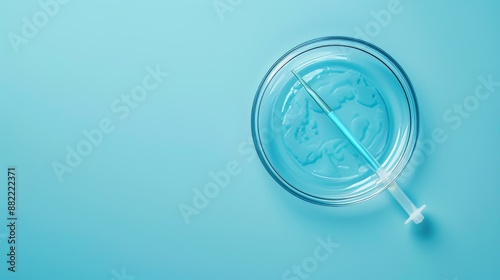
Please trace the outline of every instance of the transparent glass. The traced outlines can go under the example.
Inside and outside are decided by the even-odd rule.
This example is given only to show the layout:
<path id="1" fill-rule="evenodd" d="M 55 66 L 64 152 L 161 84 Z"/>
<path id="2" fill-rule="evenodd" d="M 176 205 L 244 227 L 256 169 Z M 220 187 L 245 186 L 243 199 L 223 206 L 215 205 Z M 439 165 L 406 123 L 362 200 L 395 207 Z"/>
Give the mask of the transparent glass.
<path id="1" fill-rule="evenodd" d="M 395 60 L 376 46 L 360 40 L 346 37 L 327 37 L 310 41 L 293 48 L 274 64 L 264 78 L 255 97 L 252 113 L 252 134 L 257 152 L 266 169 L 280 185 L 293 194 L 309 202 L 332 206 L 343 206 L 363 201 L 373 197 L 389 187 L 406 167 L 415 147 L 418 131 L 418 117 L 417 104 L 413 88 L 407 76 Z M 307 93 L 294 76 L 292 70 L 296 71 L 322 98 L 361 143 L 378 161 L 389 176 L 381 180 L 374 172 Z"/>

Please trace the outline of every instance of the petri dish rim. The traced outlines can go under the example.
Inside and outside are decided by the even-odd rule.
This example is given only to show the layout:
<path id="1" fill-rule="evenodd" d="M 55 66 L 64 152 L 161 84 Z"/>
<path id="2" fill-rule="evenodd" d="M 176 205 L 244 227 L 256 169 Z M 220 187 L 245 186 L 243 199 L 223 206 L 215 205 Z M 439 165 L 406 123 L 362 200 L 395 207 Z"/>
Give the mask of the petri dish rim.
<path id="1" fill-rule="evenodd" d="M 251 119 L 252 138 L 259 158 L 268 172 L 285 190 L 302 199 L 311 203 L 329 206 L 342 206 L 349 205 L 365 201 L 374 197 L 388 188 L 401 174 L 408 164 L 416 146 L 416 142 L 419 133 L 418 128 L 418 115 L 419 117 L 418 105 L 413 86 L 406 73 L 396 60 L 382 49 L 368 42 L 355 38 L 340 36 L 330 36 L 315 39 L 305 42 L 293 48 L 280 57 L 271 67 L 262 80 L 258 88 L 253 104 Z M 398 171 L 392 173 L 389 179 L 361 192 L 351 195 L 339 196 L 332 198 L 321 197 L 305 192 L 289 183 L 274 169 L 272 164 L 263 148 L 263 144 L 260 135 L 259 120 L 260 106 L 268 86 L 277 73 L 288 63 L 302 54 L 318 48 L 328 47 L 330 46 L 343 47 L 356 49 L 365 53 L 373 57 L 382 63 L 394 76 L 397 80 L 405 94 L 408 107 L 409 117 L 408 128 L 409 126 L 409 132 L 400 157 L 396 160 L 395 169 Z"/>

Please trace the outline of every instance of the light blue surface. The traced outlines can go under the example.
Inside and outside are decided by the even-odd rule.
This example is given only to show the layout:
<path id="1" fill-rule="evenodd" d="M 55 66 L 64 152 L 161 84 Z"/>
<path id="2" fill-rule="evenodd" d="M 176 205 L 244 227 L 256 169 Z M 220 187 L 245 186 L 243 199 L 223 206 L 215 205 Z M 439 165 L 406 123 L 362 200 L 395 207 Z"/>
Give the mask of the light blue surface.
<path id="1" fill-rule="evenodd" d="M 68 2 L 15 53 L 8 36 L 9 32 L 22 33 L 23 17 L 31 18 L 42 9 L 36 1 L 3 1 L 0 5 L 0 65 L 1 118 L 0 181 L 7 182 L 6 167 L 14 164 L 18 170 L 18 260 L 16 273 L 7 272 L 5 239 L 0 240 L 0 279 L 133 279 L 214 279 L 281 279 L 294 265 L 311 264 L 314 258 L 329 256 L 309 273 L 310 279 L 497 279 L 500 271 L 498 164 L 500 86 L 486 80 L 500 81 L 498 49 L 499 4 L 493 1 L 464 1 L 446 2 L 401 0 L 397 6 L 391 1 L 222 1 L 228 10 L 219 16 L 211 1 L 165 1 L 105 2 L 92 0 Z M 287 193 L 269 176 L 251 148 L 250 112 L 257 85 L 275 60 L 292 47 L 307 40 L 328 35 L 356 36 L 357 29 L 365 30 L 369 40 L 391 54 L 402 65 L 414 85 L 421 111 L 422 139 L 428 139 L 403 187 L 420 204 L 427 204 L 426 225 L 404 227 L 405 214 L 387 194 L 357 206 L 335 209 L 308 204 Z M 59 179 L 53 169 L 53 162 L 65 163 L 68 148 L 77 150 L 77 145 L 98 128 L 104 133 L 90 153 Z M 0 238 L 5 234 L 6 182 L 0 190 Z M 379 24 L 373 22 L 380 10 L 391 10 L 391 19 Z M 179 208 L 206 207 L 185 218 Z M 198 192 L 205 189 L 213 198 L 201 199 Z M 141 101 L 126 101 L 132 90 Z M 143 95 L 136 86 L 150 87 Z M 453 105 L 465 103 L 466 112 Z"/>

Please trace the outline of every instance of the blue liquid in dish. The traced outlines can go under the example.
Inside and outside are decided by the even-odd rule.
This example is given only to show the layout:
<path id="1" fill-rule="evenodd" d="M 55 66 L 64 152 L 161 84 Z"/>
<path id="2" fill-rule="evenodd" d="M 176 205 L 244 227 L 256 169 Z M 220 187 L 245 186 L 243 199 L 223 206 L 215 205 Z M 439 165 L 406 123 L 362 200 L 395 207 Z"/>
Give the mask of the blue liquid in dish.
<path id="1" fill-rule="evenodd" d="M 308 172 L 318 177 L 342 180 L 354 180 L 371 172 L 367 166 L 366 162 L 332 123 L 320 108 L 305 91 L 303 87 L 297 82 L 291 88 L 281 116 L 282 122 L 285 132 L 282 136 L 287 152 Z M 352 70 L 335 70 L 331 67 L 326 66 L 304 76 L 305 80 L 323 99 L 343 122 L 363 146 L 367 148 L 372 155 L 379 158 L 386 144 L 388 135 L 388 116 L 385 103 L 377 89 L 363 76 L 359 72 Z"/>

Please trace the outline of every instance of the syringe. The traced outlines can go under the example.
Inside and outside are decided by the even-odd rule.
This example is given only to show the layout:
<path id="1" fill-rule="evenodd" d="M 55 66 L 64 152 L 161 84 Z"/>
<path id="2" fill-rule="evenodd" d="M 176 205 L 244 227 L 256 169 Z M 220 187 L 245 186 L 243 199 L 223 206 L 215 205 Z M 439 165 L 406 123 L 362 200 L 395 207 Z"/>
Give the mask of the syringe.
<path id="1" fill-rule="evenodd" d="M 356 139 L 347 126 L 344 125 L 334 112 L 314 90 L 292 69 L 293 74 L 306 91 L 322 110 L 338 128 L 340 131 L 357 151 L 370 167 L 377 175 L 382 182 L 388 178 L 388 172 L 385 171 L 380 164 L 364 146 Z M 396 200 L 407 213 L 409 217 L 405 222 L 407 225 L 411 220 L 416 224 L 422 223 L 424 217 L 421 213 L 426 206 L 425 204 L 418 209 L 395 182 L 388 187 L 389 191 Z"/>

